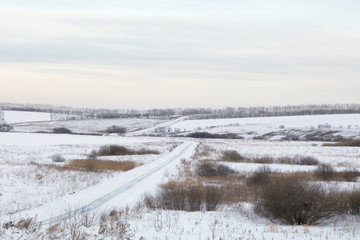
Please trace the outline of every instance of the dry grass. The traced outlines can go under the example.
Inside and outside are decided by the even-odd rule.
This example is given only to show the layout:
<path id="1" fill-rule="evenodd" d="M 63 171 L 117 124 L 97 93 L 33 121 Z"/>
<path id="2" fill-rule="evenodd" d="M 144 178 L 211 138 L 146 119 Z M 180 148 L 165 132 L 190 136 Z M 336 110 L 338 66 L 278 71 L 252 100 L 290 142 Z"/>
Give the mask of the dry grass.
<path id="1" fill-rule="evenodd" d="M 222 153 L 222 159 L 223 161 L 236 162 L 246 162 L 246 158 L 239 154 L 237 151 L 233 150 L 227 150 Z"/>
<path id="2" fill-rule="evenodd" d="M 329 143 L 323 144 L 323 146 L 332 147 L 360 147 L 360 140 L 345 140 L 347 141 L 343 141 L 336 143 Z"/>
<path id="3" fill-rule="evenodd" d="M 316 158 L 308 156 L 296 156 L 292 158 L 290 157 L 285 157 L 273 158 L 268 156 L 256 157 L 253 158 L 245 157 L 239 154 L 235 151 L 225 151 L 222 156 L 220 160 L 222 161 L 233 162 L 249 163 L 266 164 L 279 164 L 300 165 L 317 165 L 320 163 L 319 162 Z"/>
<path id="4" fill-rule="evenodd" d="M 136 167 L 137 166 L 135 162 L 129 161 L 117 162 L 119 161 L 101 160 L 85 159 L 87 160 L 74 160 L 70 161 L 67 167 L 75 169 L 81 169 L 87 171 L 93 171 L 91 172 L 107 170 L 114 171 L 127 171 L 132 169 Z"/>
<path id="5" fill-rule="evenodd" d="M 32 162 L 31 165 L 34 165 L 38 167 L 46 167 L 46 168 L 55 170 L 60 171 L 83 171 L 90 172 L 113 171 L 127 171 L 132 169 L 140 165 L 132 161 L 126 161 L 118 162 L 120 161 L 103 160 L 99 160 L 87 159 L 85 160 L 73 160 L 69 162 L 69 163 L 65 165 L 49 164 L 40 164 Z"/>

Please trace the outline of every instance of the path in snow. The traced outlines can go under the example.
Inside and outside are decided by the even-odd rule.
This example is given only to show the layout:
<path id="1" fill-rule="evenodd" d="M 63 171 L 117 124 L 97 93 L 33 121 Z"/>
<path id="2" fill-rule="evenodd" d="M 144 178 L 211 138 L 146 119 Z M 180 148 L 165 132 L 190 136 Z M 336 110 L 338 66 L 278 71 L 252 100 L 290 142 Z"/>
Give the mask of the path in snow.
<path id="1" fill-rule="evenodd" d="M 187 120 L 189 120 L 189 117 L 187 116 L 183 116 L 185 117 L 180 117 L 174 120 L 163 123 L 160 124 L 150 128 L 144 129 L 138 131 L 132 132 L 127 133 L 125 136 L 139 136 L 145 134 L 149 134 L 154 133 L 155 129 L 160 128 L 168 128 L 177 123 Z"/>
<path id="2" fill-rule="evenodd" d="M 153 162 L 123 173 L 118 176 L 108 181 L 95 186 L 91 187 L 72 195 L 65 196 L 60 199 L 56 200 L 41 207 L 33 209 L 20 213 L 18 217 L 30 217 L 37 216 L 37 218 L 43 225 L 52 224 L 65 220 L 74 215 L 84 213 L 107 205 L 111 207 L 116 207 L 117 204 L 132 203 L 128 201 L 136 201 L 146 191 L 154 189 L 161 181 L 163 177 L 163 170 L 167 169 L 167 167 L 174 167 L 178 163 L 180 159 L 191 156 L 197 144 L 193 142 L 185 142 L 166 155 Z M 71 204 L 81 206 L 74 209 L 66 209 L 66 206 L 71 206 Z"/>

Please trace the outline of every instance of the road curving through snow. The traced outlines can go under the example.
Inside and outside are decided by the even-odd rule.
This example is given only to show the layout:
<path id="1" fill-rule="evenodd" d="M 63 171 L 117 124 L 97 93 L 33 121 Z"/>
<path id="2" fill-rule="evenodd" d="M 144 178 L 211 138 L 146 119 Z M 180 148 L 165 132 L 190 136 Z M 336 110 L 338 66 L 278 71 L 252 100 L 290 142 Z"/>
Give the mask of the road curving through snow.
<path id="1" fill-rule="evenodd" d="M 39 223 L 45 225 L 57 223 L 65 220 L 76 214 L 80 214 L 105 207 L 116 207 L 131 203 L 131 201 L 136 201 L 147 191 L 154 189 L 161 181 L 164 175 L 165 170 L 172 168 L 174 169 L 181 159 L 191 157 L 197 145 L 195 142 L 185 142 L 166 155 L 161 157 L 153 162 L 136 168 L 123 173 L 118 176 L 100 184 L 88 188 L 72 195 L 65 196 L 52 202 L 36 208 L 17 214 L 13 218 L 36 217 Z M 70 206 L 74 207 L 72 210 Z"/>

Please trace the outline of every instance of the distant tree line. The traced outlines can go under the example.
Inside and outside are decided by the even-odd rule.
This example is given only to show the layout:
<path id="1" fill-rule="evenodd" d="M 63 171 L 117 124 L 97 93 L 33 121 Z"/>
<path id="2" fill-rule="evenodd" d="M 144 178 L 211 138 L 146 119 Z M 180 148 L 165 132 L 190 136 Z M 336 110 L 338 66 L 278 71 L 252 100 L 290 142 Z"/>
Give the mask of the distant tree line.
<path id="1" fill-rule="evenodd" d="M 76 108 L 64 106 L 57 106 L 41 104 L 26 104 L 4 103 L 0 103 L 0 110 L 27 111 L 52 113 L 53 120 L 74 119 L 97 119 L 120 118 L 138 118 L 161 119 L 169 119 L 184 116 L 188 116 L 192 119 L 225 118 L 265 117 L 276 116 L 316 115 L 325 114 L 343 114 L 360 113 L 360 104 L 333 104 L 311 105 L 274 106 L 270 107 L 240 107 L 236 108 L 232 107 L 227 107 L 222 109 L 202 108 L 174 108 L 141 110 L 133 109 L 103 109 L 81 108 Z M 63 117 L 67 115 L 68 117 Z"/>

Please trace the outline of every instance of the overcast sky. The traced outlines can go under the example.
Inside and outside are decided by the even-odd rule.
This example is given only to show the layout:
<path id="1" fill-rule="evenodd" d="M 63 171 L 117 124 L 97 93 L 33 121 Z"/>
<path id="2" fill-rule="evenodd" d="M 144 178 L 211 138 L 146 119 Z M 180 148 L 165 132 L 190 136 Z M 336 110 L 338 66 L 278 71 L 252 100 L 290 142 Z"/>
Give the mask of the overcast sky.
<path id="1" fill-rule="evenodd" d="M 0 102 L 39 103 L 85 107 L 130 108 L 197 107 L 225 107 L 336 103 L 360 103 L 360 0 L 159 0 L 50 0 L 0 0 Z"/>

